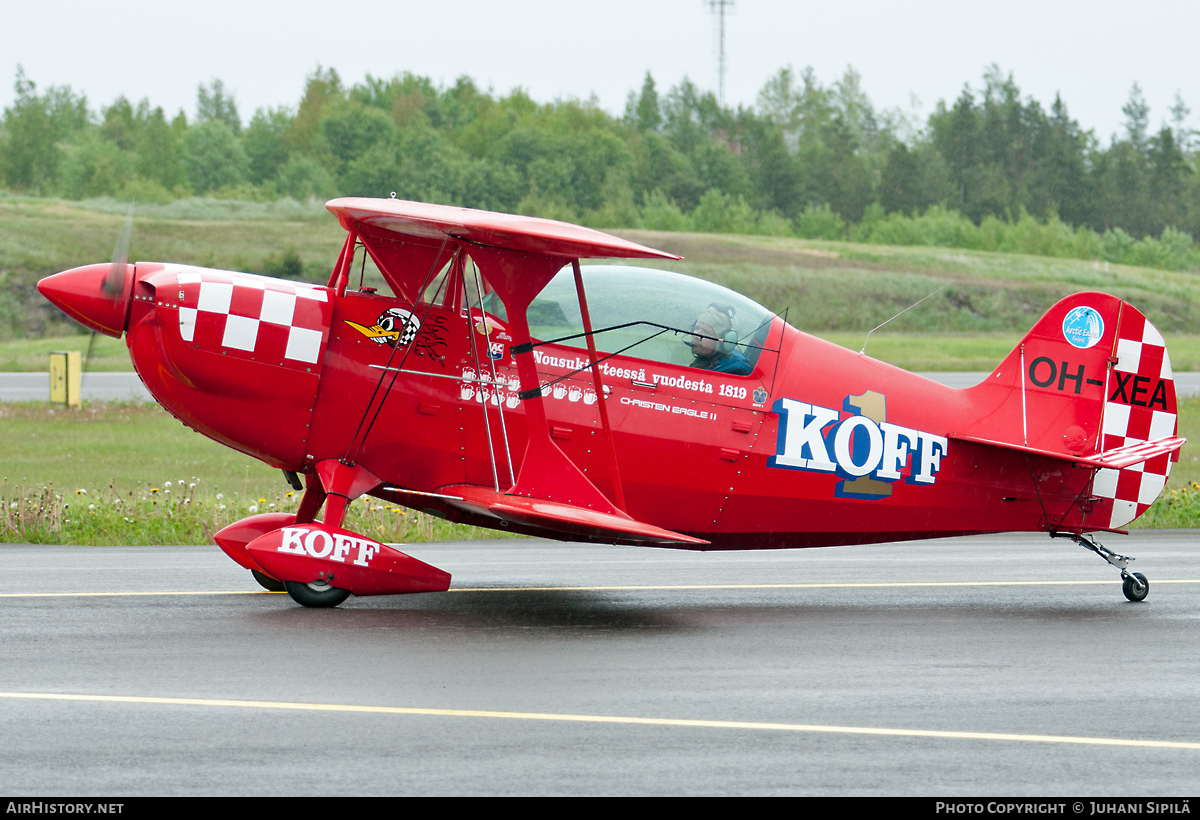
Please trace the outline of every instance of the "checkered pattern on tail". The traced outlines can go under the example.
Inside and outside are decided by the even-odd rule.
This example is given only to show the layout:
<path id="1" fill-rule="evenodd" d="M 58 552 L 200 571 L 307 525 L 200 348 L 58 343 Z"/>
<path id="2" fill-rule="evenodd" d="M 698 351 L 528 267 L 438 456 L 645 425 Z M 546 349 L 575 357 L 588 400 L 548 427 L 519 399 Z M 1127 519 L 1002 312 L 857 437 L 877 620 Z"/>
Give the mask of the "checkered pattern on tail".
<path id="1" fill-rule="evenodd" d="M 1106 452 L 1120 447 L 1174 436 L 1177 428 L 1177 411 L 1172 369 L 1163 337 L 1141 313 L 1126 303 L 1123 307 L 1116 343 L 1115 356 L 1118 360 L 1110 372 L 1102 431 L 1102 451 Z M 1163 454 L 1123 469 L 1100 469 L 1094 478 L 1093 491 L 1094 496 L 1112 499 L 1110 520 L 1101 524 L 1113 528 L 1122 527 L 1143 513 L 1162 492 L 1171 468 L 1171 455 Z"/>
<path id="2" fill-rule="evenodd" d="M 289 367 L 304 368 L 319 362 L 332 307 L 327 290 L 309 285 L 251 275 L 206 269 L 181 267 L 175 270 L 178 287 L 179 328 L 182 339 L 203 349 L 220 350 L 250 357 L 255 360 Z M 165 293 L 159 288 L 159 303 L 163 303 Z"/>

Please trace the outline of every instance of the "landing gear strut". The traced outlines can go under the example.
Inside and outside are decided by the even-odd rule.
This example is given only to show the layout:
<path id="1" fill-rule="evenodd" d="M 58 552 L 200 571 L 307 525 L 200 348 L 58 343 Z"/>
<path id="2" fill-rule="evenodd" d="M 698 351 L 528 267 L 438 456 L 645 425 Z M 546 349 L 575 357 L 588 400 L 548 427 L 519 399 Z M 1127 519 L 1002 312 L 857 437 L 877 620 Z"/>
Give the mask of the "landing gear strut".
<path id="1" fill-rule="evenodd" d="M 1058 533 L 1051 532 L 1051 537 L 1069 537 L 1077 543 L 1089 550 L 1094 552 L 1113 566 L 1120 569 L 1123 583 L 1123 593 L 1130 602 L 1139 602 L 1145 599 L 1149 590 L 1149 584 L 1147 579 L 1142 573 L 1130 573 L 1127 568 L 1130 561 L 1136 559 L 1116 553 L 1100 544 L 1090 534 Z"/>

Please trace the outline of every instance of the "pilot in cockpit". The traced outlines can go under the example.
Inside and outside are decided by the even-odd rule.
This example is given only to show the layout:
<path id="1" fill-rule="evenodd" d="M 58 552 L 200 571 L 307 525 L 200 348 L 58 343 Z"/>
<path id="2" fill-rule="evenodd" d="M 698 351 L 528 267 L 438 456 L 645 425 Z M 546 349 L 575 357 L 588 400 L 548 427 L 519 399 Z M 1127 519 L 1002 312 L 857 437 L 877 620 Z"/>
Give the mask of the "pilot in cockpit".
<path id="1" fill-rule="evenodd" d="M 738 332 L 736 313 L 732 307 L 711 303 L 698 317 L 691 329 L 692 334 L 683 340 L 690 345 L 694 356 L 691 367 L 738 375 L 749 375 L 752 371 L 752 366 L 738 348 Z"/>

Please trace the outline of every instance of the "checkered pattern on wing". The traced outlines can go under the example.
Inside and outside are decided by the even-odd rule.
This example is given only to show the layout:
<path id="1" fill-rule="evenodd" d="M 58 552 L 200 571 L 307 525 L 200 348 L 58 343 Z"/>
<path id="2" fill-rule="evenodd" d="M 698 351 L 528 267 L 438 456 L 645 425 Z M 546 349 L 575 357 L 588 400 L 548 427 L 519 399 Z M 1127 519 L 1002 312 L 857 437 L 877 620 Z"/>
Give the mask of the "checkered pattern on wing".
<path id="1" fill-rule="evenodd" d="M 1110 398 L 1118 396 L 1117 378 L 1144 377 L 1151 391 L 1162 379 L 1166 392 L 1166 410 L 1161 409 L 1161 403 L 1153 407 L 1130 404 L 1119 401 L 1106 401 L 1103 428 L 1102 452 L 1128 445 L 1175 436 L 1177 426 L 1173 374 L 1163 338 L 1157 330 L 1142 314 L 1126 305 L 1122 314 L 1115 354 L 1118 360 L 1110 374 L 1108 390 Z M 1169 455 L 1162 455 L 1120 470 L 1102 469 L 1097 472 L 1093 486 L 1093 495 L 1112 500 L 1111 514 L 1107 527 L 1120 528 L 1147 510 L 1164 488 L 1172 463 Z M 1148 405 L 1152 395 L 1139 396 L 1140 401 Z M 1131 395 L 1130 378 L 1124 391 L 1127 397 Z"/>
<path id="2" fill-rule="evenodd" d="M 322 288 L 263 277 L 197 268 L 180 268 L 177 273 L 180 333 L 182 338 L 202 349 L 215 350 L 268 363 L 297 368 L 309 368 L 319 362 L 331 309 L 327 291 Z"/>

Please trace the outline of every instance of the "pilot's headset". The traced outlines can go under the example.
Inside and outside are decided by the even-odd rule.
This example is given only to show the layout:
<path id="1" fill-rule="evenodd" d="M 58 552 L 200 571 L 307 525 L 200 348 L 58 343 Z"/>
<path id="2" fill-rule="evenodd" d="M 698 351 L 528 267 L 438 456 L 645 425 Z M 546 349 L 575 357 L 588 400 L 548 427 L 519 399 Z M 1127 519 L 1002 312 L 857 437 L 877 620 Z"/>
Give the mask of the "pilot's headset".
<path id="1" fill-rule="evenodd" d="M 722 306 L 712 302 L 710 306 L 725 314 L 729 318 L 730 329 L 723 334 L 718 346 L 719 351 L 727 354 L 735 350 L 738 344 L 739 340 L 738 332 L 739 324 L 736 317 L 736 310 L 731 306 Z"/>
<path id="2" fill-rule="evenodd" d="M 732 306 L 715 303 L 710 303 L 705 310 L 712 309 L 723 315 L 728 321 L 730 328 L 720 335 L 717 345 L 717 351 L 723 354 L 727 354 L 735 350 L 739 342 L 738 329 L 738 324 L 735 310 Z M 697 323 L 693 323 L 692 331 Z M 686 345 L 691 343 L 685 340 Z"/>

